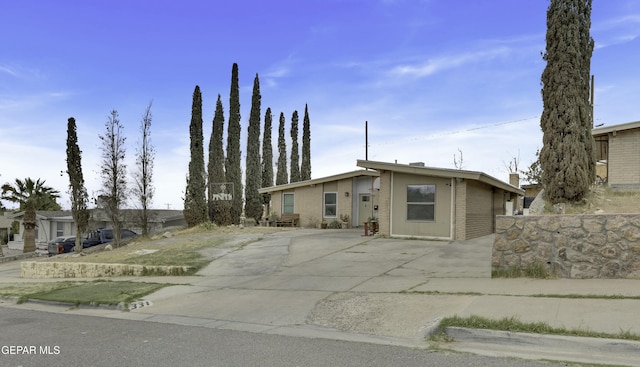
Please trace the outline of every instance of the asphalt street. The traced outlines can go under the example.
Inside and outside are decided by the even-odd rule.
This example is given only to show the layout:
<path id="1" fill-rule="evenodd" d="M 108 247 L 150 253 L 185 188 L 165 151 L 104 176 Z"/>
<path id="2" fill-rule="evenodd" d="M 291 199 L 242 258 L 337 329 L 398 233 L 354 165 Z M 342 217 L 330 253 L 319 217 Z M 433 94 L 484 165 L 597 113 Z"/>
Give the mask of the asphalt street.
<path id="1" fill-rule="evenodd" d="M 227 242 L 207 251 L 216 259 L 194 277 L 121 277 L 113 279 L 176 284 L 146 296 L 140 307 L 128 312 L 111 309 L 33 303 L 17 304 L 9 300 L 0 300 L 0 305 L 15 308 L 50 311 L 73 315 L 97 316 L 117 320 L 145 321 L 163 324 L 193 326 L 292 337 L 302 337 L 427 349 L 431 345 L 425 338 L 443 317 L 476 315 L 494 319 L 513 317 L 525 322 L 543 322 L 553 327 L 575 328 L 608 333 L 628 332 L 640 334 L 640 319 L 636 316 L 640 303 L 640 291 L 637 280 L 615 279 L 492 279 L 489 274 L 493 236 L 455 242 L 365 237 L 357 230 L 323 230 L 297 229 L 264 235 L 249 232 L 235 236 Z M 456 342 L 445 344 L 449 349 L 493 356 L 511 355 L 527 358 L 640 366 L 640 342 L 627 343 L 622 349 L 618 340 L 598 340 L 593 343 L 567 338 L 550 342 L 537 338 L 515 338 L 510 335 L 472 335 L 459 333 Z M 0 283 L 59 281 L 21 278 L 19 262 L 0 263 Z"/>
<path id="2" fill-rule="evenodd" d="M 434 366 L 442 367 L 473 366 L 518 367 L 542 367 L 550 364 L 503 358 L 485 357 L 447 352 L 310 338 L 301 338 L 192 326 L 114 319 L 15 309 L 0 307 L 0 365 L 6 367 L 132 366 L 141 367 L 172 366 L 242 367 L 251 366 L 296 366 L 323 367 L 388 366 L 419 367 Z"/>

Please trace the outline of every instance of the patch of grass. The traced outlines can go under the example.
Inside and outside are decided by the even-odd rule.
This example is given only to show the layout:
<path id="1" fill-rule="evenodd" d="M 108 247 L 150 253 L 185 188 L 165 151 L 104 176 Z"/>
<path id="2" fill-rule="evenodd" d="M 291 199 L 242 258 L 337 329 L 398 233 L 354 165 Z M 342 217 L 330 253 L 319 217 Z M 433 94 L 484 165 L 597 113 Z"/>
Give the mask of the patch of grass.
<path id="1" fill-rule="evenodd" d="M 179 275 L 190 275 L 195 273 L 203 267 L 210 263 L 212 259 L 202 255 L 200 250 L 220 245 L 226 238 L 223 236 L 207 236 L 203 232 L 203 236 L 199 236 L 194 240 L 192 236 L 182 240 L 179 235 L 173 237 L 169 240 L 145 240 L 138 242 L 109 251 L 103 251 L 76 258 L 71 257 L 57 258 L 54 261 L 77 262 L 113 263 L 128 264 L 135 264 L 151 266 L 155 265 L 164 266 L 187 266 L 190 270 Z M 154 250 L 156 251 L 140 254 L 138 250 Z M 160 275 L 156 272 L 150 272 L 149 275 Z"/>
<path id="2" fill-rule="evenodd" d="M 627 299 L 634 300 L 640 300 L 640 296 L 612 295 L 580 294 L 535 294 L 531 295 L 527 295 L 523 297 L 549 298 L 555 298 L 578 299 L 594 299 L 617 300 Z"/>
<path id="3" fill-rule="evenodd" d="M 467 292 L 441 292 L 436 290 L 432 291 L 420 291 L 408 290 L 404 290 L 399 292 L 399 293 L 404 294 L 411 294 L 434 295 L 445 295 L 468 296 L 480 296 L 485 295 L 482 293 L 469 291 Z"/>
<path id="4" fill-rule="evenodd" d="M 518 278 L 522 277 L 540 279 L 547 279 L 554 278 L 557 276 L 549 271 L 546 265 L 542 263 L 537 262 L 530 265 L 525 268 L 515 267 L 492 269 L 492 278 Z"/>
<path id="5" fill-rule="evenodd" d="M 78 305 L 82 304 L 93 305 L 116 305 L 120 303 L 127 304 L 137 300 L 146 295 L 154 292 L 170 284 L 117 281 L 100 281 L 71 284 L 65 287 L 27 294 L 21 296 L 21 300 L 33 299 L 68 303 Z"/>
<path id="6" fill-rule="evenodd" d="M 509 268 L 504 268 L 492 269 L 492 275 L 491 273 L 492 278 L 516 278 L 521 277 L 521 269 L 518 267 L 507 267 Z"/>
<path id="7" fill-rule="evenodd" d="M 86 282 L 74 281 L 63 281 L 61 282 L 53 282 L 31 283 L 0 283 L 0 297 L 17 297 L 20 299 L 28 295 L 36 293 L 44 293 L 60 289 L 62 289 L 83 284 Z"/>
<path id="8" fill-rule="evenodd" d="M 517 317 L 506 317 L 499 320 L 495 320 L 473 315 L 465 318 L 456 316 L 444 318 L 439 325 L 437 333 L 442 335 L 446 334 L 444 330 L 448 327 L 459 327 L 496 330 L 514 332 L 531 333 L 553 335 L 605 338 L 619 339 L 640 341 L 640 335 L 627 331 L 622 330 L 616 334 L 598 332 L 582 329 L 569 329 L 562 327 L 558 328 L 552 327 L 546 323 L 542 322 L 533 322 L 529 323 L 520 321 Z"/>

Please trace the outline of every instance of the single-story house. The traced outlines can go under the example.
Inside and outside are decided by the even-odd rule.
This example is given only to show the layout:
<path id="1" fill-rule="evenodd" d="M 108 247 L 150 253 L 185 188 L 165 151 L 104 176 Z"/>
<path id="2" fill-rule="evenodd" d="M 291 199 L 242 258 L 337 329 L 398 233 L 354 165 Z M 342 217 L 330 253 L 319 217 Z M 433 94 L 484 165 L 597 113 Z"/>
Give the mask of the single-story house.
<path id="1" fill-rule="evenodd" d="M 614 189 L 630 189 L 635 190 L 640 188 L 640 121 L 601 127 L 592 129 L 592 134 L 596 144 L 596 157 L 598 164 L 596 167 L 597 174 L 602 180 L 607 182 L 610 187 Z"/>
<path id="2" fill-rule="evenodd" d="M 75 225 L 70 211 L 36 211 L 36 217 L 35 238 L 36 246 L 45 244 L 49 241 L 61 236 L 70 236 L 75 235 Z M 9 248 L 16 249 L 23 249 L 24 226 L 21 224 L 24 216 L 24 211 L 10 215 L 11 221 L 17 221 L 20 223 L 18 227 L 19 232 L 15 234 L 13 240 L 8 243 Z"/>
<path id="3" fill-rule="evenodd" d="M 488 235 L 495 232 L 495 216 L 506 214 L 508 204 L 511 209 L 518 198 L 524 194 L 524 190 L 480 172 L 452 169 L 425 167 L 423 163 L 403 164 L 358 160 L 356 165 L 379 172 L 380 186 L 378 205 L 379 234 L 386 236 L 455 240 L 463 240 Z"/>
<path id="4" fill-rule="evenodd" d="M 8 243 L 11 227 L 13 220 L 7 216 L 8 212 L 5 212 L 0 214 L 0 245 L 4 245 L 4 244 Z"/>
<path id="5" fill-rule="evenodd" d="M 36 246 L 43 246 L 48 242 L 60 236 L 71 236 L 75 235 L 75 223 L 73 219 L 71 211 L 37 211 L 35 232 Z M 185 227 L 186 225 L 182 211 L 178 210 L 151 210 L 150 229 L 151 233 L 159 232 L 167 228 L 180 227 Z M 24 243 L 23 244 L 24 228 L 22 222 L 24 215 L 24 211 L 7 215 L 11 222 L 15 221 L 19 221 L 19 233 L 15 234 L 13 240 L 8 242 L 9 248 L 16 249 L 23 249 Z M 108 228 L 112 227 L 103 210 L 101 209 L 90 209 L 91 216 L 88 230 L 100 228 Z M 122 211 L 124 219 L 124 227 L 132 230 L 141 234 L 141 230 L 136 224 L 135 214 L 140 211 L 133 209 L 125 209 Z"/>
<path id="6" fill-rule="evenodd" d="M 349 215 L 349 225 L 358 226 L 367 221 L 372 217 L 377 217 L 378 172 L 363 170 L 357 170 L 351 172 L 320 178 L 263 188 L 259 189 L 260 194 L 270 194 L 270 203 L 267 207 L 267 216 L 274 215 L 278 217 L 288 214 L 299 214 L 299 225 L 303 227 L 316 227 L 323 221 L 330 222 L 339 221 Z"/>

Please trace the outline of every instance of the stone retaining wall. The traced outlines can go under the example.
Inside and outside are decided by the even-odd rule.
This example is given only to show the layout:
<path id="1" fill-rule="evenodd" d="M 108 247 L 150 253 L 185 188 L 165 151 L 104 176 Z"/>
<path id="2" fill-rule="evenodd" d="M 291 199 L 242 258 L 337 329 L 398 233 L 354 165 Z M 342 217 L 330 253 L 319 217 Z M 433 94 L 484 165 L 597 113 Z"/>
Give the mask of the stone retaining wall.
<path id="1" fill-rule="evenodd" d="M 186 266 L 148 266 L 128 264 L 83 263 L 59 262 L 25 261 L 21 263 L 21 277 L 42 279 L 47 278 L 83 278 L 127 276 L 160 275 L 184 275 L 190 268 Z"/>
<path id="2" fill-rule="evenodd" d="M 495 270 L 501 269 L 506 270 L 515 268 L 524 269 L 541 264 L 559 277 L 568 278 L 627 278 L 640 279 L 640 214 L 617 214 L 613 215 L 596 214 L 590 215 L 503 216 L 497 216 L 491 268 Z"/>

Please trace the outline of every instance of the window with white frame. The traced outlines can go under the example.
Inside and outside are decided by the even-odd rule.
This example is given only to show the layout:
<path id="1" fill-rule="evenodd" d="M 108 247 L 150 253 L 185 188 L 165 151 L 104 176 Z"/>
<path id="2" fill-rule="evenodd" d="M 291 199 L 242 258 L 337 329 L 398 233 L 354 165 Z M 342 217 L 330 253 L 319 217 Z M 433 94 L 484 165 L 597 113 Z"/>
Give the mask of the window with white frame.
<path id="1" fill-rule="evenodd" d="M 432 184 L 426 185 L 407 185 L 407 220 L 412 221 L 435 221 L 435 198 L 436 186 Z"/>
<path id="2" fill-rule="evenodd" d="M 56 236 L 59 237 L 64 235 L 64 223 L 62 222 L 57 222 L 56 225 Z"/>
<path id="3" fill-rule="evenodd" d="M 293 214 L 294 212 L 294 194 L 292 193 L 284 193 L 283 196 L 283 204 L 282 213 L 285 214 Z"/>
<path id="4" fill-rule="evenodd" d="M 323 216 L 326 217 L 337 217 L 337 193 L 335 192 L 325 192 L 324 195 L 324 207 Z"/>

